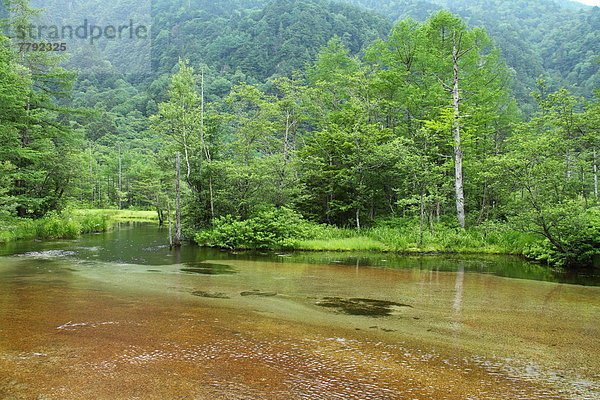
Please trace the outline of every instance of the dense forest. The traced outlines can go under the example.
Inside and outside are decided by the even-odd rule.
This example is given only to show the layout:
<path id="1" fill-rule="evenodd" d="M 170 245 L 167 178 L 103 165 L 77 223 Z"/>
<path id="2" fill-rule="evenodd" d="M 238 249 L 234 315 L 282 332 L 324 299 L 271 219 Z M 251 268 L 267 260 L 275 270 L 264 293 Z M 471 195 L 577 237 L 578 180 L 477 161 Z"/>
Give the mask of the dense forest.
<path id="1" fill-rule="evenodd" d="M 69 207 L 156 209 L 165 222 L 176 209 L 176 157 L 180 156 L 184 233 L 201 244 L 225 247 L 296 247 L 297 240 L 339 235 L 376 240 L 397 251 L 428 251 L 427 242 L 455 237 L 454 250 L 488 247 L 500 252 L 513 252 L 556 265 L 593 265 L 600 255 L 600 209 L 598 205 L 598 171 L 600 115 L 600 9 L 562 1 L 457 1 L 359 0 L 354 1 L 158 0 L 151 2 L 57 0 L 38 13 L 24 0 L 4 0 L 0 56 L 0 217 L 8 221 L 46 217 Z M 67 8 L 76 18 L 110 22 L 112 18 L 151 20 L 151 47 L 136 46 L 137 53 L 119 41 L 105 41 L 94 47 L 73 48 L 66 54 L 22 50 L 10 29 L 41 17 L 56 16 L 63 25 Z M 135 2 L 138 8 L 131 15 L 125 10 Z"/>
<path id="2" fill-rule="evenodd" d="M 600 8 L 586 6 L 582 4 L 566 0 L 555 1 L 545 0 L 514 0 L 510 1 L 492 0 L 442 0 L 422 1 L 400 0 L 350 0 L 346 2 L 363 6 L 389 16 L 394 20 L 410 17 L 421 21 L 442 7 L 460 16 L 468 25 L 483 27 L 501 50 L 502 56 L 511 70 L 513 94 L 518 100 L 522 108 L 528 112 L 532 111 L 531 92 L 535 87 L 536 80 L 541 74 L 556 86 L 568 88 L 574 94 L 589 97 L 600 84 L 598 76 L 597 49 L 600 39 Z"/>

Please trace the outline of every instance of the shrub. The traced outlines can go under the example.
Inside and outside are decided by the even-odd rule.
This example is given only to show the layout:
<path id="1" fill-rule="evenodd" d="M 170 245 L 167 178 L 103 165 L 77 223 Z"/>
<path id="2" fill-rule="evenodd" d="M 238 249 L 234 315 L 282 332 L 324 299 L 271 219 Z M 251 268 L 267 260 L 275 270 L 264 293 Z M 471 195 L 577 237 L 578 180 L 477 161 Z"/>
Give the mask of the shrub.
<path id="1" fill-rule="evenodd" d="M 524 251 L 524 255 L 532 259 L 556 266 L 563 267 L 585 267 L 600 266 L 600 208 L 595 208 L 589 209 L 573 218 L 570 225 L 570 229 L 562 229 L 560 237 L 561 250 L 547 239 L 530 246 Z"/>
<path id="2" fill-rule="evenodd" d="M 299 214 L 288 208 L 267 208 L 259 211 L 251 218 L 242 221 L 230 216 L 221 217 L 216 220 L 213 229 L 198 232 L 195 236 L 195 241 L 200 245 L 233 249 L 239 248 L 254 249 L 292 248 L 296 240 L 305 237 L 309 229 L 309 223 L 303 219 Z"/>

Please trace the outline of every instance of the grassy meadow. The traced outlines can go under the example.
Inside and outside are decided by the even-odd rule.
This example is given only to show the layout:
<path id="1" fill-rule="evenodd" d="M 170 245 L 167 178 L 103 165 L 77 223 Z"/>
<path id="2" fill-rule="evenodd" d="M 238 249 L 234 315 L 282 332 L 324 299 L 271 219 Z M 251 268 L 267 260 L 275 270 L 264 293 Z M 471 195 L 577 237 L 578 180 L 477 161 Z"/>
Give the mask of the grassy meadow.
<path id="1" fill-rule="evenodd" d="M 74 238 L 82 234 L 107 231 L 117 222 L 135 221 L 142 222 L 158 222 L 156 211 L 119 210 L 107 209 L 76 209 L 74 210 L 66 210 L 61 213 L 52 213 L 40 219 L 35 219 L 7 217 L 0 217 L 0 243 L 23 239 L 41 239 Z"/>

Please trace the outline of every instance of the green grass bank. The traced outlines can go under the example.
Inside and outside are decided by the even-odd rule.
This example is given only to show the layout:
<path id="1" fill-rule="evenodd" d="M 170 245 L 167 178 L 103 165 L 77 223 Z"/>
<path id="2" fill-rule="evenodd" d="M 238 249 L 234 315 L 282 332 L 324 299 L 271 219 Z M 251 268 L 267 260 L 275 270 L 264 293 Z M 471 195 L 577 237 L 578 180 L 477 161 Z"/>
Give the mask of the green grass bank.
<path id="1" fill-rule="evenodd" d="M 532 260 L 559 267 L 600 267 L 600 208 L 589 209 L 576 227 L 568 226 L 564 229 L 555 231 L 556 236 L 548 237 L 516 230 L 507 223 L 489 221 L 466 229 L 459 229 L 450 222 L 423 224 L 416 218 L 392 218 L 376 221 L 374 227 L 363 229 L 351 229 L 319 224 L 305 220 L 295 211 L 285 208 L 268 208 L 257 211 L 253 217 L 243 220 L 230 216 L 217 218 L 212 227 L 195 233 L 192 238 L 201 246 L 216 247 L 230 249 L 269 249 L 331 251 L 378 251 L 415 254 L 426 253 L 499 254 L 522 255 Z"/>
<path id="2" fill-rule="evenodd" d="M 370 251 L 384 251 L 404 253 L 472 253 L 499 254 L 516 254 L 521 255 L 530 246 L 541 239 L 537 236 L 501 228 L 491 230 L 480 228 L 474 228 L 463 230 L 448 227 L 440 224 L 422 232 L 418 225 L 408 224 L 402 227 L 376 227 L 359 230 L 353 229 L 346 229 L 328 226 L 318 226 L 309 233 L 310 237 L 296 240 L 294 248 L 300 250 L 312 250 L 349 251 L 353 250 Z"/>
<path id="3" fill-rule="evenodd" d="M 24 239 L 41 239 L 74 238 L 82 234 L 107 231 L 117 222 L 133 221 L 146 222 L 158 222 L 156 212 L 152 211 L 121 210 L 103 209 L 76 209 L 63 211 L 61 214 L 53 213 L 39 219 L 18 218 L 10 217 L 0 217 L 0 243 Z"/>
<path id="4" fill-rule="evenodd" d="M 401 219 L 382 221 L 379 226 L 358 230 L 313 223 L 305 220 L 292 210 L 283 208 L 263 210 L 253 217 L 242 221 L 228 216 L 216 220 L 213 228 L 197 232 L 194 236 L 195 242 L 202 246 L 236 249 L 277 249 L 323 251 L 377 251 L 407 253 L 476 253 L 499 254 L 523 254 L 528 247 L 540 240 L 540 236 L 514 231 L 503 225 L 487 225 L 464 230 L 441 224 L 435 224 L 422 229 L 418 222 L 413 219 Z"/>

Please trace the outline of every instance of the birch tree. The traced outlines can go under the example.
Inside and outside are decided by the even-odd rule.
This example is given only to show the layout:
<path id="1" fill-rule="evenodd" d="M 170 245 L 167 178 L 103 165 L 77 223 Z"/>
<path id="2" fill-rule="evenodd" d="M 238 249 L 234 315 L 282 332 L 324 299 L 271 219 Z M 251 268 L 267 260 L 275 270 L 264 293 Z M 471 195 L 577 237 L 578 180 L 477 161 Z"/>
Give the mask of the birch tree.
<path id="1" fill-rule="evenodd" d="M 198 93 L 197 82 L 193 67 L 189 66 L 186 61 L 179 61 L 179 70 L 172 78 L 168 93 L 169 101 L 158 104 L 158 114 L 151 117 L 152 128 L 164 137 L 173 154 L 178 151 L 182 152 L 184 165 L 185 179 L 191 189 L 195 189 L 190 183 L 190 177 L 192 173 L 192 160 L 196 155 L 202 134 L 202 116 L 203 110 L 201 97 Z"/>
<path id="2" fill-rule="evenodd" d="M 481 114 L 478 121 L 473 113 L 484 109 L 488 115 L 494 113 L 494 109 L 489 104 L 495 103 L 501 90 L 503 70 L 489 38 L 483 30 L 478 28 L 468 29 L 460 18 L 446 11 L 441 11 L 428 20 L 422 29 L 421 56 L 423 60 L 424 73 L 433 76 L 447 95 L 439 97 L 452 111 L 451 130 L 454 166 L 454 187 L 457 219 L 461 228 L 465 228 L 465 201 L 463 167 L 465 143 L 465 132 L 471 136 L 481 134 Z M 440 115 L 443 119 L 449 115 L 443 111 Z M 488 102 L 488 107 L 484 107 L 484 102 Z"/>

